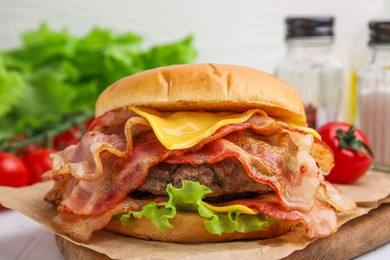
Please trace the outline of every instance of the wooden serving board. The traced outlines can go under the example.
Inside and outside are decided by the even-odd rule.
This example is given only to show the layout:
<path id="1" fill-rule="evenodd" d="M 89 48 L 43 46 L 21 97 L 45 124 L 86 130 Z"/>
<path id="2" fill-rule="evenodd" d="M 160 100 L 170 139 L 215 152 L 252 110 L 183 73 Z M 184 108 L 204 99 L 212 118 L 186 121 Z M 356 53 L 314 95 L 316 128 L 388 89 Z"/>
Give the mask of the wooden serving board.
<path id="1" fill-rule="evenodd" d="M 285 258 L 289 260 L 296 259 L 350 259 L 380 246 L 386 243 L 390 242 L 390 226 L 388 223 L 390 219 L 390 203 L 383 204 L 378 208 L 371 211 L 365 215 L 359 217 L 352 220 L 340 227 L 338 231 L 333 235 L 329 237 L 317 240 L 310 244 L 303 250 L 293 252 L 292 254 Z M 99 253 L 87 248 L 75 244 L 66 239 L 56 235 L 56 242 L 65 259 L 103 260 L 110 259 L 106 255 Z"/>
<path id="2" fill-rule="evenodd" d="M 390 242 L 390 226 L 389 222 L 390 218 L 390 203 L 383 204 L 378 208 L 371 211 L 365 215 L 359 217 L 348 222 L 344 225 L 340 227 L 338 231 L 333 235 L 329 237 L 317 240 L 310 244 L 304 249 L 293 253 L 285 259 L 291 260 L 296 259 L 327 259 L 331 260 L 336 259 L 350 259 Z"/>

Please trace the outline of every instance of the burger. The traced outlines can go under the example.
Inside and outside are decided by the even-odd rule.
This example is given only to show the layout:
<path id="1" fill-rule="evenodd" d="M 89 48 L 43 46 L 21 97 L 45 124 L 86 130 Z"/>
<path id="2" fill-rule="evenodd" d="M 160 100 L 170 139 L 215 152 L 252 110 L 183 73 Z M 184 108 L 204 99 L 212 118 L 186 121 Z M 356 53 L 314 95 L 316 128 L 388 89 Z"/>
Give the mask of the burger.
<path id="1" fill-rule="evenodd" d="M 266 73 L 251 68 L 229 65 L 207 64 L 192 64 L 168 66 L 146 71 L 121 79 L 106 89 L 97 99 L 94 120 L 80 142 L 52 155 L 52 170 L 45 175 L 54 180 L 54 185 L 44 199 L 57 207 L 59 213 L 52 221 L 75 241 L 88 243 L 95 231 L 103 229 L 123 235 L 149 240 L 183 243 L 216 242 L 273 237 L 289 231 L 299 224 L 304 226 L 308 238 L 326 237 L 337 230 L 336 211 L 349 212 L 354 210 L 355 204 L 340 194 L 324 177 L 334 165 L 333 152 L 313 129 L 307 127 L 304 110 L 299 94 L 284 82 Z"/>

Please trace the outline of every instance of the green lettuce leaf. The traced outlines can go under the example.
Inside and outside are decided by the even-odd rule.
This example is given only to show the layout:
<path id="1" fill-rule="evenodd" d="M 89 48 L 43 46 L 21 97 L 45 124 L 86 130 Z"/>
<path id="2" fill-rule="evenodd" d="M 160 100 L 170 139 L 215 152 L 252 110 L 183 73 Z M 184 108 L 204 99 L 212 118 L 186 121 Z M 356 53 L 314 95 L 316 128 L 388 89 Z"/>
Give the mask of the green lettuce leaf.
<path id="1" fill-rule="evenodd" d="M 5 66 L 2 58 L 0 56 L 0 117 L 8 113 L 17 102 L 19 98 L 22 94 L 24 90 L 25 85 L 20 74 L 17 72 L 7 70 Z"/>
<path id="2" fill-rule="evenodd" d="M 168 202 L 162 207 L 157 206 L 156 202 L 152 202 L 143 207 L 142 211 L 136 212 L 129 212 L 120 215 L 120 220 L 123 225 L 128 225 L 132 224 L 131 217 L 140 218 L 144 217 L 153 222 L 158 229 L 163 230 L 173 227 L 168 220 L 175 217 L 177 211 L 185 211 L 198 212 L 201 216 L 206 218 L 204 225 L 206 229 L 211 233 L 221 235 L 222 233 L 243 232 L 243 233 L 263 230 L 267 230 L 271 225 L 277 221 L 261 214 L 250 215 L 241 213 L 239 210 L 232 210 L 226 213 L 218 213 L 206 207 L 202 201 L 205 195 L 211 193 L 211 190 L 198 182 L 184 180 L 181 188 L 175 188 L 170 184 L 168 184 L 166 190 L 169 196 Z"/>
<path id="3" fill-rule="evenodd" d="M 55 125 L 62 116 L 75 111 L 93 111 L 96 99 L 105 88 L 121 78 L 144 70 L 160 66 L 183 63 L 192 63 L 196 57 L 196 52 L 192 44 L 192 36 L 171 43 L 143 48 L 143 37 L 132 32 L 117 33 L 111 30 L 96 27 L 83 36 L 72 35 L 66 28 L 54 30 L 44 22 L 37 29 L 25 32 L 22 36 L 22 45 L 18 48 L 0 51 L 0 125 L 0 139 L 41 129 L 46 125 Z"/>
<path id="4" fill-rule="evenodd" d="M 176 210 L 171 208 L 162 207 L 158 207 L 156 203 L 152 202 L 147 205 L 143 207 L 142 211 L 136 212 L 130 212 L 126 214 L 121 215 L 120 220 L 123 225 L 128 225 L 132 224 L 131 216 L 135 216 L 134 217 L 139 219 L 143 217 L 145 217 L 149 220 L 160 230 L 164 230 L 172 227 L 173 226 L 169 223 L 169 219 L 173 218 L 176 214 Z"/>
<path id="5" fill-rule="evenodd" d="M 235 231 L 241 232 L 243 233 L 263 230 L 267 230 L 270 225 L 277 221 L 261 214 L 252 215 L 244 214 L 238 211 L 230 211 L 227 213 L 218 213 L 213 216 L 211 220 L 204 221 L 205 227 L 209 232 L 214 234 L 231 233 Z"/>

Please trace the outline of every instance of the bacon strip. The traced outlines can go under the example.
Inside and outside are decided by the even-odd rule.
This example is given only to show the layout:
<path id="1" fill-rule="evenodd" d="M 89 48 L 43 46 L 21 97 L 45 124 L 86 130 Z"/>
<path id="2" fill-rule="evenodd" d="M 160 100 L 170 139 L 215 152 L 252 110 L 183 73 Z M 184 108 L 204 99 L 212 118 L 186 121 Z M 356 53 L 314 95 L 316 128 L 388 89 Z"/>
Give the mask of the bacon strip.
<path id="1" fill-rule="evenodd" d="M 68 211 L 76 214 L 89 215 L 96 215 L 101 214 L 114 206 L 127 196 L 128 193 L 134 190 L 142 184 L 147 175 L 149 168 L 156 164 L 169 155 L 175 153 L 175 151 L 169 151 L 156 140 L 141 144 L 133 148 L 133 152 L 123 161 L 114 163 L 115 165 L 120 164 L 119 170 L 115 170 L 115 167 L 109 167 L 110 170 L 118 173 L 114 174 L 107 173 L 97 180 L 92 182 L 81 180 L 74 187 L 70 195 L 62 201 L 59 207 L 59 211 Z"/>
<path id="2" fill-rule="evenodd" d="M 179 156 L 169 157 L 163 161 L 172 164 L 188 163 L 200 165 L 203 164 L 213 164 L 229 157 L 236 157 L 243 165 L 250 177 L 260 182 L 268 184 L 273 187 L 276 193 L 284 206 L 293 209 L 299 209 L 304 211 L 308 211 L 313 207 L 319 184 L 318 176 L 319 172 L 314 160 L 309 154 L 311 148 L 310 144 L 303 141 L 302 147 L 290 147 L 294 145 L 286 140 L 280 141 L 281 146 L 270 148 L 264 142 L 256 140 L 239 133 L 228 137 L 231 141 L 221 138 L 214 141 L 204 146 L 201 151 L 193 153 L 187 153 Z M 288 135 L 282 135 L 280 139 L 287 139 Z"/>
<path id="3" fill-rule="evenodd" d="M 124 199 L 113 208 L 97 216 L 85 215 L 78 215 L 74 213 L 66 211 L 59 212 L 59 213 L 53 220 L 56 225 L 64 232 L 68 235 L 72 237 L 75 241 L 82 242 L 88 242 L 92 237 L 94 231 L 102 229 L 106 226 L 113 216 L 119 213 L 125 212 L 132 211 L 136 212 L 141 210 L 143 206 L 147 205 L 152 200 L 136 200 L 127 197 Z M 162 201 L 162 199 L 157 199 L 157 201 Z"/>
<path id="4" fill-rule="evenodd" d="M 304 212 L 295 210 L 291 210 L 283 207 L 274 195 L 267 195 L 262 199 L 255 199 L 237 200 L 230 202 L 233 204 L 241 204 L 253 209 L 257 212 L 277 220 L 293 222 L 304 222 L 306 233 L 309 238 L 324 237 L 337 231 L 337 217 L 333 209 L 329 207 L 325 204 L 317 201 L 309 212 Z"/>
<path id="5" fill-rule="evenodd" d="M 233 204 L 243 205 L 252 209 L 259 213 L 270 217 L 276 220 L 286 221 L 293 222 L 300 222 L 302 219 L 299 213 L 293 211 L 286 208 L 276 199 L 275 195 L 271 196 L 267 196 L 266 198 L 258 199 L 242 199 L 236 200 L 229 202 L 229 205 L 235 205 Z"/>

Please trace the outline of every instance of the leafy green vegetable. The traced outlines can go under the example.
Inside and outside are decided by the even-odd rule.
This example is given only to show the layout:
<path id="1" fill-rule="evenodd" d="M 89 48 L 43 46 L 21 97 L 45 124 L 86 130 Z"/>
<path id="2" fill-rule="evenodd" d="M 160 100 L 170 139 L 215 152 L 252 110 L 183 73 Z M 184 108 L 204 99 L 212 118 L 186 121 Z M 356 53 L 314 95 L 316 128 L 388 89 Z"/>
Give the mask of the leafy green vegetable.
<path id="1" fill-rule="evenodd" d="M 227 213 L 220 213 L 214 214 L 211 220 L 204 221 L 205 227 L 209 232 L 214 234 L 231 233 L 235 231 L 241 232 L 243 233 L 263 230 L 267 230 L 270 225 L 277 221 L 261 214 L 251 215 L 244 214 L 239 211 L 230 211 Z"/>
<path id="2" fill-rule="evenodd" d="M 194 62 L 197 53 L 192 45 L 192 37 L 190 36 L 179 41 L 143 49 L 142 44 L 142 37 L 131 32 L 116 34 L 110 30 L 96 27 L 84 36 L 79 37 L 71 34 L 66 28 L 58 31 L 52 30 L 46 23 L 42 23 L 38 29 L 22 34 L 22 47 L 0 52 L 0 139 L 13 136 L 19 133 L 26 133 L 50 124 L 58 123 L 60 118 L 69 113 L 76 111 L 93 111 L 95 102 L 99 94 L 108 86 L 122 77 L 151 68 L 168 65 Z"/>
<path id="3" fill-rule="evenodd" d="M 0 116 L 4 115 L 11 110 L 14 104 L 18 102 L 18 99 L 21 95 L 24 89 L 24 85 L 18 73 L 7 70 L 0 56 Z"/>
<path id="4" fill-rule="evenodd" d="M 169 196 L 169 200 L 164 207 L 160 207 L 154 202 L 147 204 L 140 212 L 130 212 L 122 214 L 121 213 L 120 220 L 123 225 L 128 225 L 132 224 L 131 217 L 140 218 L 145 217 L 154 223 L 157 228 L 164 230 L 172 227 L 168 220 L 175 217 L 177 211 L 187 211 L 198 212 L 200 216 L 207 218 L 204 223 L 206 229 L 213 234 L 231 233 L 236 231 L 245 233 L 248 232 L 263 230 L 267 230 L 270 225 L 277 221 L 261 214 L 251 215 L 244 214 L 237 210 L 232 210 L 226 213 L 217 213 L 205 206 L 202 200 L 205 195 L 211 193 L 211 190 L 207 187 L 197 182 L 188 181 L 184 180 L 181 188 L 177 189 L 170 184 L 168 184 L 166 190 Z"/>
<path id="5" fill-rule="evenodd" d="M 169 223 L 169 219 L 171 219 L 176 215 L 176 211 L 174 208 L 158 207 L 156 203 L 152 202 L 147 205 L 143 207 L 142 211 L 138 212 L 129 212 L 125 214 L 121 215 L 120 220 L 123 225 L 129 225 L 133 223 L 132 219 L 131 221 L 131 216 L 138 218 L 146 217 L 149 220 L 160 230 L 164 230 L 172 227 L 173 226 Z"/>

